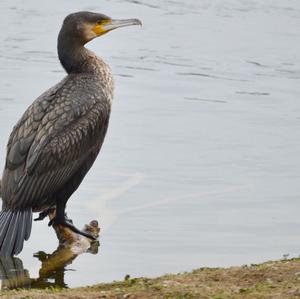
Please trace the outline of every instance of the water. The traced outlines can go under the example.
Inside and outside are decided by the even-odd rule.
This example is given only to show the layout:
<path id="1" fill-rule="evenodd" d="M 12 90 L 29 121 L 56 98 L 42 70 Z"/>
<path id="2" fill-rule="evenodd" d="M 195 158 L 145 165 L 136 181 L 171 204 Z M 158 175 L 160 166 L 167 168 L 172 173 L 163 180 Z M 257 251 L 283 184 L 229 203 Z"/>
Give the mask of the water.
<path id="1" fill-rule="evenodd" d="M 0 168 L 4 166 L 5 146 L 12 127 L 25 109 L 38 95 L 65 76 L 56 56 L 56 37 L 64 16 L 73 11 L 86 10 L 102 12 L 115 18 L 140 17 L 144 25 L 142 29 L 135 27 L 117 30 L 90 43 L 89 47 L 111 64 L 116 80 L 116 91 L 110 127 L 103 149 L 95 165 L 68 204 L 68 214 L 79 227 L 93 219 L 98 219 L 102 228 L 98 254 L 82 254 L 57 271 L 59 277 L 48 276 L 45 283 L 72 287 L 121 279 L 127 274 L 133 276 L 151 276 L 188 270 L 203 266 L 225 266 L 252 263 L 281 258 L 284 253 L 296 257 L 300 252 L 299 228 L 300 124 L 300 56 L 300 1 L 253 0 L 139 1 L 49 1 L 42 4 L 36 0 L 2 0 L 1 5 L 0 90 Z M 24 286 L 35 286 L 41 265 L 39 254 L 52 253 L 57 247 L 56 237 L 46 222 L 34 224 L 32 234 L 18 260 L 9 261 L 25 278 Z"/>

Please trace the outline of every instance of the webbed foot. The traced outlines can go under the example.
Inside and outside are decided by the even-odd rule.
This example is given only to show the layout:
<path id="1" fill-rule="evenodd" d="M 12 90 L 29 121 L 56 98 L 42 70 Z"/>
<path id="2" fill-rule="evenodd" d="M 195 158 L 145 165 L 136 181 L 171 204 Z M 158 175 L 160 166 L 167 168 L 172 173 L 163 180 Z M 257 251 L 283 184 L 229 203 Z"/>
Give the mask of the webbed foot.
<path id="1" fill-rule="evenodd" d="M 84 236 L 93 240 L 97 240 L 98 239 L 91 234 L 87 232 L 83 231 L 80 230 L 73 225 L 72 220 L 69 220 L 66 216 L 62 219 L 55 217 L 48 223 L 48 226 L 53 226 L 60 225 L 66 227 L 70 229 L 77 234 Z"/>

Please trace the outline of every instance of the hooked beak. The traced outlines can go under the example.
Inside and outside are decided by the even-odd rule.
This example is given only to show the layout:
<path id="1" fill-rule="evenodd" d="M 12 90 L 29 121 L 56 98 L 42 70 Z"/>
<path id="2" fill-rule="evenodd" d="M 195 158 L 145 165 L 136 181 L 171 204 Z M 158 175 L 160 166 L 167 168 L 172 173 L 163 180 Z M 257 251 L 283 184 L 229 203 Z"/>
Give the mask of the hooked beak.
<path id="1" fill-rule="evenodd" d="M 127 19 L 125 20 L 111 20 L 109 24 L 103 25 L 103 27 L 106 31 L 110 31 L 118 28 L 127 26 L 138 25 L 142 26 L 142 22 L 138 19 Z"/>
<path id="2" fill-rule="evenodd" d="M 108 32 L 115 29 L 122 27 L 130 26 L 134 25 L 138 25 L 142 26 L 142 22 L 138 19 L 130 19 L 120 20 L 116 20 L 108 19 L 110 20 L 105 20 L 100 24 L 96 25 L 93 29 L 97 36 L 99 36 Z"/>

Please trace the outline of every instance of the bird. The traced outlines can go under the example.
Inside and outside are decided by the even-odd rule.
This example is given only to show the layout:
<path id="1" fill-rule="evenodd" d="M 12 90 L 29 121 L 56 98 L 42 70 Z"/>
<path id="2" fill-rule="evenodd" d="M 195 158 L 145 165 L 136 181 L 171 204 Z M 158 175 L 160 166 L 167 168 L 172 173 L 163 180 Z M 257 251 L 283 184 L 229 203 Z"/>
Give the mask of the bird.
<path id="1" fill-rule="evenodd" d="M 111 69 L 103 60 L 85 46 L 90 41 L 117 28 L 133 25 L 143 25 L 139 19 L 129 19 L 117 20 L 100 13 L 84 11 L 78 11 L 65 17 L 57 39 L 57 51 L 60 62 L 67 74 L 61 81 L 40 95 L 27 109 L 14 127 L 9 137 L 5 163 L 2 179 L 2 209 L 0 213 L 0 256 L 11 256 L 19 254 L 23 250 L 24 241 L 29 239 L 32 225 L 32 216 L 34 212 L 41 212 L 36 220 L 43 220 L 51 208 L 56 207 L 56 216 L 48 225 L 60 225 L 68 227 L 75 232 L 90 238 L 94 237 L 76 228 L 68 219 L 65 211 L 67 202 L 71 196 L 77 189 L 94 162 L 101 148 L 108 128 L 114 89 L 114 82 Z"/>

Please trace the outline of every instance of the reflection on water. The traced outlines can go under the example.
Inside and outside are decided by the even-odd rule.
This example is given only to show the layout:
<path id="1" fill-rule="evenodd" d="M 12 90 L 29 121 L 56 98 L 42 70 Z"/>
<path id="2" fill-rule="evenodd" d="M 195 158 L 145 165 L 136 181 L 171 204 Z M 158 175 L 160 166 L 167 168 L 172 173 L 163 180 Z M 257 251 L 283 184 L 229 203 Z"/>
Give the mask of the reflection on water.
<path id="1" fill-rule="evenodd" d="M 22 260 L 16 257 L 0 257 L 0 270 L 1 290 L 4 290 L 20 288 L 39 288 L 56 287 L 67 288 L 68 286 L 65 280 L 66 267 L 72 263 L 81 253 L 76 252 L 72 247 L 60 246 L 54 252 L 50 254 L 40 251 L 34 254 L 34 257 L 38 259 L 41 263 L 39 271 L 39 276 L 36 278 L 31 278 L 28 270 L 24 268 Z M 93 254 L 98 254 L 99 242 L 93 242 L 86 252 Z"/>
<path id="2" fill-rule="evenodd" d="M 23 268 L 23 263 L 21 259 L 14 257 L 0 257 L 0 274 L 1 286 L 1 290 L 8 289 L 13 289 L 22 287 L 23 288 L 27 288 L 31 285 L 29 273 L 26 269 Z"/>

